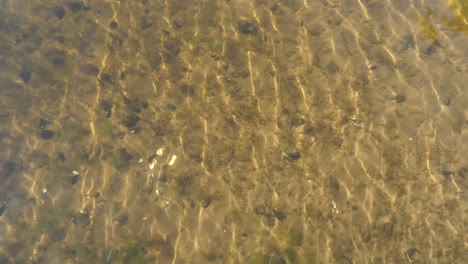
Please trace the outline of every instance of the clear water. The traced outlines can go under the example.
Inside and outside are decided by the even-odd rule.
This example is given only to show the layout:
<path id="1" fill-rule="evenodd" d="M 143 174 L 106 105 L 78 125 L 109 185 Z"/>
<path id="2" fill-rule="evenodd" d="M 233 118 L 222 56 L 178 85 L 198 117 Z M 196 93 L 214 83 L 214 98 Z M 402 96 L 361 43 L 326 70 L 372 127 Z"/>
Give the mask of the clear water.
<path id="1" fill-rule="evenodd" d="M 416 0 L 385 1 L 359 0 L 248 1 L 244 0 L 192 1 L 50 1 L 0 0 L 0 253 L 0 263 L 461 263 L 468 258 L 466 224 L 468 173 L 468 48 L 468 1 Z"/>

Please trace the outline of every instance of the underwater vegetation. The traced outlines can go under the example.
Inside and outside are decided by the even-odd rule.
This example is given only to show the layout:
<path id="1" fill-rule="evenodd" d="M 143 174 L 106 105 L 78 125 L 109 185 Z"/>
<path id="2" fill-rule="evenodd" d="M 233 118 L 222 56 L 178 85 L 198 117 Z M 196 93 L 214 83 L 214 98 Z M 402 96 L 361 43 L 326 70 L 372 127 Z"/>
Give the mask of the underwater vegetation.
<path id="1" fill-rule="evenodd" d="M 429 39 L 435 42 L 437 41 L 439 37 L 430 19 L 431 19 L 432 13 L 430 10 L 427 10 L 425 15 L 424 17 L 419 19 L 418 22 L 421 32 Z"/>
<path id="2" fill-rule="evenodd" d="M 442 23 L 451 29 L 455 31 L 464 32 L 462 33 L 468 34 L 468 0 L 448 0 L 448 4 L 453 11 L 453 17 L 447 18 L 449 17 L 444 17 Z"/>
<path id="3" fill-rule="evenodd" d="M 447 4 L 453 11 L 453 15 L 450 17 L 442 17 L 442 24 L 449 28 L 451 30 L 468 34 L 468 0 L 447 0 Z M 419 27 L 423 35 L 434 42 L 436 42 L 439 38 L 438 34 L 431 20 L 432 12 L 431 10 L 427 10 L 425 16 L 418 19 Z"/>

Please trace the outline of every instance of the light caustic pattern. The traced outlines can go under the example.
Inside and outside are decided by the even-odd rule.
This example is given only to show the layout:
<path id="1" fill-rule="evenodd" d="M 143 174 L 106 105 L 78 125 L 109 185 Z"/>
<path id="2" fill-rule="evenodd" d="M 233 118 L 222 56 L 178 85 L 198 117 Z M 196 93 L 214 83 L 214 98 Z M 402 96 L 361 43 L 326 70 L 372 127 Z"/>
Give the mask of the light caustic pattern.
<path id="1" fill-rule="evenodd" d="M 36 233 L 24 241 L 32 251 L 24 254 L 37 261 L 57 258 L 84 261 L 94 258 L 121 263 L 309 263 L 456 263 L 466 257 L 466 238 L 463 221 L 466 208 L 467 128 L 467 36 L 443 25 L 453 11 L 444 1 L 341 1 L 336 0 L 264 1 L 200 1 L 94 1 L 81 5 L 65 5 L 63 14 L 58 6 L 22 7 L 22 12 L 41 9 L 54 11 L 55 16 L 44 18 L 52 29 L 39 32 L 46 35 L 61 33 L 68 37 L 50 39 L 32 54 L 36 60 L 63 55 L 63 71 L 46 68 L 44 72 L 55 72 L 52 78 L 33 73 L 31 80 L 24 77 L 11 81 L 26 90 L 38 102 L 9 120 L 10 135 L 0 142 L 10 151 L 2 154 L 2 161 L 17 155 L 29 166 L 17 174 L 28 198 L 35 203 L 26 204 L 14 214 L 7 210 L 1 220 L 12 243 L 24 232 L 15 222 L 26 222 Z M 31 124 L 41 117 L 54 120 L 47 128 L 58 132 L 49 140 L 30 134 Z M 4 12 L 27 17 L 11 2 Z M 66 161 L 58 161 L 49 149 L 67 156 Z M 57 254 L 44 251 L 44 247 L 56 248 Z M 30 48 L 27 43 L 18 45 L 18 50 Z M 12 259 L 28 258 L 17 254 Z"/>

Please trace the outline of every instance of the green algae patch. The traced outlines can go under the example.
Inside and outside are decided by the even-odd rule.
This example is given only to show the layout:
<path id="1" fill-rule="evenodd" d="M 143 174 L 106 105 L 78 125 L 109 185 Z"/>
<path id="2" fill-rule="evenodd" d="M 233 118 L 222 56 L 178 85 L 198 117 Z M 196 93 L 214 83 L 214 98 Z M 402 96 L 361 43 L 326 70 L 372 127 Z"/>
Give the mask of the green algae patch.
<path id="1" fill-rule="evenodd" d="M 436 42 L 437 41 L 439 37 L 437 32 L 432 24 L 430 19 L 432 15 L 432 12 L 429 10 L 427 10 L 425 15 L 423 18 L 419 18 L 418 21 L 418 22 L 420 29 L 424 36 L 426 36 L 426 37 L 434 42 Z"/>
<path id="2" fill-rule="evenodd" d="M 454 14 L 453 17 L 444 17 L 442 21 L 444 25 L 445 25 L 452 30 L 465 33 L 466 34 L 468 34 L 468 0 L 449 0 L 448 4 L 453 11 Z"/>

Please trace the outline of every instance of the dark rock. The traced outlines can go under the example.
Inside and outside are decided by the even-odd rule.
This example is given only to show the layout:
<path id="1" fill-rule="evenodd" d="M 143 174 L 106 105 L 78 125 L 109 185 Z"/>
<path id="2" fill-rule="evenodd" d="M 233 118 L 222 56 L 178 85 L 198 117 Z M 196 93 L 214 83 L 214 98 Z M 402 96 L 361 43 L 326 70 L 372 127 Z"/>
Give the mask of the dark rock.
<path id="1" fill-rule="evenodd" d="M 372 65 L 369 69 L 372 71 L 377 69 L 378 67 L 374 65 Z"/>
<path id="2" fill-rule="evenodd" d="M 71 177 L 71 180 L 72 186 L 76 184 L 80 178 L 80 176 L 79 175 L 75 175 Z"/>
<path id="3" fill-rule="evenodd" d="M 23 68 L 20 71 L 19 76 L 23 81 L 25 84 L 29 83 L 31 76 L 31 71 L 27 70 L 29 69 Z"/>
<path id="4" fill-rule="evenodd" d="M 101 100 L 101 103 L 100 104 L 104 111 L 108 112 L 111 111 L 112 107 L 112 102 L 111 102 L 107 100 Z"/>
<path id="5" fill-rule="evenodd" d="M 238 28 L 240 33 L 244 34 L 255 35 L 258 33 L 258 30 L 256 26 L 252 23 L 248 22 L 244 20 L 240 20 L 238 23 Z"/>
<path id="6" fill-rule="evenodd" d="M 57 159 L 59 159 L 61 161 L 65 161 L 66 159 L 66 158 L 63 152 L 57 152 Z"/>
<path id="7" fill-rule="evenodd" d="M 300 159 L 301 157 L 301 153 L 299 152 L 291 152 L 293 153 L 288 153 L 287 155 L 287 159 L 290 161 L 296 161 Z"/>
<path id="8" fill-rule="evenodd" d="M 103 73 L 100 75 L 100 79 L 102 82 L 111 83 L 113 82 L 113 79 L 111 75 L 107 73 Z"/>
<path id="9" fill-rule="evenodd" d="M 292 121 L 292 125 L 293 127 L 297 127 L 301 126 L 305 123 L 304 119 L 300 118 L 297 118 Z"/>
<path id="10" fill-rule="evenodd" d="M 73 217 L 73 222 L 78 225 L 82 227 L 88 226 L 91 223 L 89 214 L 80 212 L 81 213 L 79 213 Z"/>
<path id="11" fill-rule="evenodd" d="M 122 215 L 116 219 L 117 222 L 119 226 L 127 225 L 128 223 L 128 216 L 126 215 Z"/>
<path id="12" fill-rule="evenodd" d="M 286 215 L 282 212 L 274 210 L 273 209 L 273 213 L 276 219 L 278 219 L 280 221 L 284 221 L 286 219 Z"/>
<path id="13" fill-rule="evenodd" d="M 52 64 L 55 66 L 59 66 L 60 67 L 65 65 L 65 60 L 62 58 L 56 58 L 52 60 Z"/>
<path id="14" fill-rule="evenodd" d="M 109 25 L 110 29 L 114 29 L 118 27 L 116 26 L 118 26 L 116 21 L 114 19 Z"/>
<path id="15" fill-rule="evenodd" d="M 392 99 L 393 101 L 394 99 L 396 103 L 401 103 L 406 101 L 406 96 L 399 94 L 397 95 L 393 98 Z"/>
<path id="16" fill-rule="evenodd" d="M 55 7 L 53 10 L 53 12 L 56 17 L 61 20 L 65 15 L 66 13 L 65 9 L 63 7 L 59 6 L 60 7 Z"/>
<path id="17" fill-rule="evenodd" d="M 133 114 L 126 116 L 124 120 L 123 121 L 124 126 L 128 127 L 126 128 L 131 128 L 135 126 L 140 120 L 140 119 L 137 115 Z"/>
<path id="18" fill-rule="evenodd" d="M 42 130 L 40 133 L 40 137 L 43 139 L 48 140 L 52 138 L 54 138 L 52 137 L 56 134 L 53 131 L 49 130 Z"/>
<path id="19" fill-rule="evenodd" d="M 159 182 L 165 183 L 166 181 L 167 183 L 167 177 L 164 173 L 163 175 L 159 177 Z"/>

